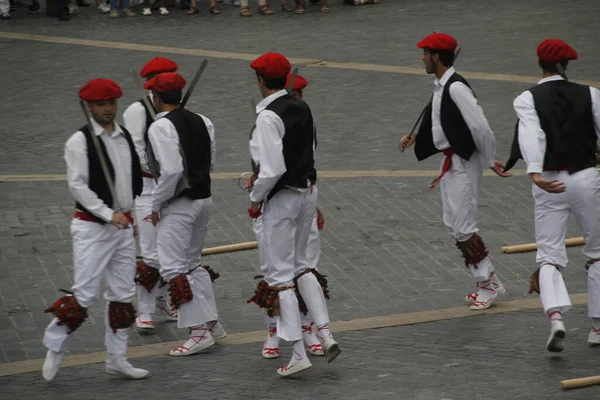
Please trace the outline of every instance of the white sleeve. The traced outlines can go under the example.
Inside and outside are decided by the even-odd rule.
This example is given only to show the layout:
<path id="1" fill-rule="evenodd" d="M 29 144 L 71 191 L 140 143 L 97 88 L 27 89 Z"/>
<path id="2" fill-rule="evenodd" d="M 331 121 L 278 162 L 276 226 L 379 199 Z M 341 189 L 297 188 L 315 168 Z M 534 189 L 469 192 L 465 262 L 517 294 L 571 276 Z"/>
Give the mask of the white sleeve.
<path id="1" fill-rule="evenodd" d="M 146 144 L 144 138 L 146 131 L 146 113 L 144 105 L 140 102 L 135 102 L 128 107 L 123 114 L 124 124 L 125 128 L 130 132 L 137 153 L 140 159 L 141 165 L 144 171 L 149 172 L 149 170 L 146 159 Z"/>
<path id="2" fill-rule="evenodd" d="M 265 200 L 271 190 L 283 175 L 286 171 L 285 160 L 283 154 L 283 144 L 282 139 L 285 134 L 285 128 L 282 119 L 271 111 L 265 110 L 258 115 L 256 122 L 256 127 L 253 135 L 256 137 L 258 148 L 259 174 L 257 179 L 254 183 L 253 189 L 250 195 L 251 202 L 259 202 Z"/>
<path id="3" fill-rule="evenodd" d="M 170 120 L 163 118 L 158 121 L 153 123 L 149 129 L 149 138 L 156 160 L 160 167 L 160 175 L 152 192 L 152 211 L 159 212 L 164 204 L 174 196 L 177 185 L 182 176 L 184 170 L 182 157 L 179 148 L 179 140 L 177 132 Z"/>
<path id="4" fill-rule="evenodd" d="M 592 110 L 595 130 L 599 140 L 600 140 L 600 92 L 598 89 L 590 87 L 592 104 Z"/>
<path id="5" fill-rule="evenodd" d="M 471 89 L 461 82 L 455 82 L 450 85 L 449 92 L 450 96 L 457 106 L 471 133 L 476 146 L 482 155 L 483 159 L 488 167 L 493 167 L 496 144 L 495 136 L 489 125 L 489 124 Z"/>
<path id="6" fill-rule="evenodd" d="M 73 198 L 94 215 L 108 222 L 112 221 L 113 210 L 104 203 L 89 187 L 89 176 L 87 146 L 85 135 L 81 131 L 77 131 L 66 143 L 64 156 L 67 167 L 67 174 L 68 186 Z"/>
<path id="7" fill-rule="evenodd" d="M 535 107 L 533 96 L 530 91 L 525 91 L 515 99 L 513 105 L 516 113 L 519 119 L 518 134 L 519 145 L 523 158 L 527 165 L 527 173 L 541 173 L 543 169 L 544 160 L 546 148 L 546 137 L 545 133 L 542 129 Z"/>
<path id="8" fill-rule="evenodd" d="M 211 164 L 210 171 L 212 172 L 216 163 L 216 150 L 215 129 L 213 123 L 207 118 L 200 114 L 197 114 L 202 117 L 207 128 L 209 135 L 211 143 Z"/>

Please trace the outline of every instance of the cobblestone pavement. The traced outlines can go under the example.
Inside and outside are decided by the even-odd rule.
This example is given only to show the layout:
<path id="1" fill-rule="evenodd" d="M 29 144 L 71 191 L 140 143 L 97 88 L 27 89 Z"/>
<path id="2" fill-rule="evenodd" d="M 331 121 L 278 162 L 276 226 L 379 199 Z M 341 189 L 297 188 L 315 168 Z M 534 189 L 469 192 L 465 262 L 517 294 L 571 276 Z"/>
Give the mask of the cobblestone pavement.
<path id="1" fill-rule="evenodd" d="M 304 397 L 442 399 L 593 398 L 599 393 L 594 388 L 579 392 L 558 393 L 558 379 L 595 374 L 585 342 L 587 327 L 582 307 L 578 307 L 572 347 L 563 358 L 550 358 L 543 350 L 547 327 L 540 313 L 530 312 L 341 334 L 345 343 L 344 362 L 329 366 L 320 364 L 303 376 L 280 385 L 270 364 L 259 358 L 256 345 L 243 345 L 214 349 L 208 355 L 179 360 L 158 356 L 139 361 L 155 372 L 152 382 L 117 385 L 97 375 L 100 365 L 64 369 L 64 378 L 50 386 L 41 384 L 38 373 L 1 378 L 0 398 L 79 398 L 84 385 L 86 398 L 118 398 L 158 390 L 157 399 L 176 393 L 178 397 L 235 398 L 274 398 L 293 391 Z M 571 79 L 598 79 L 594 68 L 600 61 L 595 40 L 600 12 L 595 1 L 578 1 L 576 7 L 566 8 L 564 2 L 534 0 L 527 2 L 416 1 L 388 0 L 379 6 L 345 7 L 331 0 L 331 14 L 322 16 L 312 6 L 303 17 L 290 14 L 239 19 L 236 9 L 223 6 L 223 16 L 208 16 L 206 1 L 200 2 L 201 14 L 190 18 L 177 9 L 167 18 L 108 19 L 89 7 L 67 24 L 18 11 L 11 21 L 0 21 L 0 31 L 256 54 L 272 50 L 307 59 L 420 67 L 420 54 L 414 43 L 433 30 L 445 31 L 458 37 L 463 48 L 458 65 L 459 70 L 536 76 L 535 46 L 548 35 L 565 39 L 577 49 L 581 58 L 568 69 Z M 411 178 L 326 178 L 319 180 L 320 206 L 326 217 L 320 268 L 329 275 L 332 298 L 329 305 L 333 321 L 459 306 L 473 284 L 442 225 L 439 192 L 428 190 L 429 177 Z M 119 110 L 142 95 L 131 80 L 131 69 L 138 69 L 156 53 L 0 38 L 0 116 L 0 174 L 65 174 L 61 151 L 68 136 L 82 125 L 83 118 L 76 102 L 77 89 L 87 80 L 100 75 L 117 80 L 125 91 Z M 72 281 L 72 260 L 69 227 L 72 204 L 64 181 L 0 182 L 0 364 L 44 357 L 41 335 L 50 318 L 43 311 Z M 431 76 L 313 67 L 299 71 L 310 81 L 305 95 L 314 112 L 319 131 L 318 168 L 322 170 L 435 170 L 439 165 L 439 157 L 418 164 L 411 151 L 401 155 L 397 150 L 398 138 L 409 130 L 431 91 Z M 480 229 L 508 291 L 501 299 L 514 299 L 526 296 L 528 278 L 535 266 L 535 253 L 501 255 L 500 246 L 534 241 L 530 183 L 524 176 L 507 179 L 484 177 L 480 188 Z M 248 97 L 259 97 L 247 61 L 213 57 L 189 104 L 215 122 L 218 144 L 217 172 L 242 172 L 248 169 L 247 133 L 253 122 Z M 255 250 L 208 257 L 205 261 L 222 274 L 215 287 L 221 320 L 230 333 L 263 329 L 262 313 L 244 301 L 252 295 L 257 259 Z M 254 240 L 246 211 L 248 199 L 233 179 L 214 180 L 214 209 L 210 222 L 207 247 Z M 497 136 L 499 160 L 507 157 L 515 119 L 511 100 L 531 84 L 474 79 L 470 80 Z M 97 305 L 69 348 L 73 354 L 104 350 L 101 305 Z M 580 247 L 567 250 L 572 264 L 564 273 L 571 293 L 585 292 L 586 279 Z M 167 323 L 158 326 L 154 335 L 132 335 L 131 346 L 183 339 L 187 333 Z M 170 54 L 187 78 L 192 76 L 202 57 Z M 567 236 L 581 236 L 572 220 Z M 194 368 L 194 364 L 206 360 L 208 368 Z M 174 374 L 159 374 L 163 368 Z"/>
<path id="2" fill-rule="evenodd" d="M 278 377 L 274 371 L 280 364 L 286 362 L 290 351 L 289 345 L 282 349 L 282 358 L 275 360 L 264 360 L 260 354 L 261 344 L 225 346 L 216 346 L 198 355 L 187 357 L 159 356 L 133 360 L 133 364 L 151 370 L 152 376 L 144 381 L 126 381 L 110 377 L 103 373 L 103 364 L 62 368 L 53 382 L 47 384 L 38 372 L 0 378 L 3 399 L 41 399 L 120 399 L 125 398 L 182 399 L 335 399 L 500 400 L 542 400 L 559 399 L 586 400 L 600 397 L 598 387 L 592 387 L 563 391 L 558 387 L 561 380 L 597 374 L 598 348 L 589 348 L 586 343 L 589 324 L 583 307 L 576 307 L 566 320 L 568 332 L 565 351 L 559 355 L 548 354 L 544 347 L 548 331 L 547 320 L 537 311 L 485 316 L 408 326 L 348 332 L 338 335 L 343 352 L 332 364 L 326 364 L 322 358 L 312 357 L 313 368 L 288 379 Z"/>

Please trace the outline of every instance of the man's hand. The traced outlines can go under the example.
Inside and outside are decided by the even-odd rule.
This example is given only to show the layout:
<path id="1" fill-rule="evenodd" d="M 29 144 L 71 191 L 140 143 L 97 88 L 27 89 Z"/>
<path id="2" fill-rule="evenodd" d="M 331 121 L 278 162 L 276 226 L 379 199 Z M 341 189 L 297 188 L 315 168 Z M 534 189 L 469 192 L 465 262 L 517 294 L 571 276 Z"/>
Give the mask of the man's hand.
<path id="1" fill-rule="evenodd" d="M 245 190 L 250 191 L 252 190 L 254 181 L 254 175 L 248 176 L 246 184 L 244 188 Z"/>
<path id="2" fill-rule="evenodd" d="M 401 139 L 399 147 L 402 152 L 408 147 L 409 147 L 415 143 L 416 139 L 416 135 L 412 134 L 413 135 L 409 135 L 405 136 Z"/>
<path id="3" fill-rule="evenodd" d="M 113 224 L 119 229 L 125 229 L 129 227 L 129 221 L 127 217 L 122 213 L 118 212 L 114 212 L 113 215 L 111 222 Z"/>
<path id="4" fill-rule="evenodd" d="M 540 188 L 550 193 L 561 193 L 565 192 L 566 188 L 564 185 L 564 183 L 557 180 L 552 180 L 552 181 L 542 178 L 540 173 L 533 173 L 529 175 L 531 180 Z"/>
<path id="5" fill-rule="evenodd" d="M 496 160 L 494 160 L 494 166 L 490 168 L 493 171 L 499 176 L 502 177 L 513 177 L 512 173 L 507 172 L 503 172 L 505 165 L 500 162 Z"/>
<path id="6" fill-rule="evenodd" d="M 153 211 L 151 215 L 152 224 L 156 227 L 157 225 L 160 221 L 159 213 L 154 211 Z"/>
<path id="7" fill-rule="evenodd" d="M 261 209 L 262 203 L 251 202 L 251 205 L 249 209 L 248 210 L 249 215 L 251 218 L 255 219 L 259 218 L 262 214 Z"/>

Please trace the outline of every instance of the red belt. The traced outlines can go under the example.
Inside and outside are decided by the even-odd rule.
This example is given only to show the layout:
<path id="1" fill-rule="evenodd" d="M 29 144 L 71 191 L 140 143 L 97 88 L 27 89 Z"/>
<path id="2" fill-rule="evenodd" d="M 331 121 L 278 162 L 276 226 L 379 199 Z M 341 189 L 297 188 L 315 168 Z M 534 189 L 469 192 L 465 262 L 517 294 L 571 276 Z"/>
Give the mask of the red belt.
<path id="1" fill-rule="evenodd" d="M 77 210 L 76 210 L 74 214 L 74 218 L 77 219 L 84 221 L 90 222 L 94 222 L 98 223 L 98 218 L 95 217 L 90 214 Z M 125 217 L 126 216 L 130 223 L 134 224 L 134 220 L 131 214 L 131 212 L 124 213 Z"/>
<path id="2" fill-rule="evenodd" d="M 151 178 L 153 178 L 153 175 L 144 171 L 142 171 L 142 177 L 149 178 L 153 179 Z"/>
<path id="3" fill-rule="evenodd" d="M 434 188 L 439 182 L 445 174 L 445 173 L 449 171 L 452 165 L 452 159 L 453 153 L 451 149 L 447 149 L 443 151 L 443 153 L 446 158 L 444 160 L 441 171 L 440 175 L 436 178 L 430 183 L 430 188 Z"/>
<path id="4" fill-rule="evenodd" d="M 545 172 L 554 171 L 558 172 L 559 171 L 566 171 L 569 169 L 566 167 L 560 167 L 556 168 L 543 168 L 544 173 Z"/>

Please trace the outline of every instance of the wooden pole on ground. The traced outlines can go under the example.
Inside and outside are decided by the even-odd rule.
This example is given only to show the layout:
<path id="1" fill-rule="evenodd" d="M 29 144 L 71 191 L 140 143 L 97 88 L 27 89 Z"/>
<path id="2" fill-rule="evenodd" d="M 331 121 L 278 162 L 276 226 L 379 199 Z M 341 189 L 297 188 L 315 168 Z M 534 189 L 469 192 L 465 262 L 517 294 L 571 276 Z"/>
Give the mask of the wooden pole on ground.
<path id="1" fill-rule="evenodd" d="M 564 380 L 560 382 L 560 386 L 562 390 L 571 389 L 585 387 L 600 384 L 600 376 L 589 376 L 591 377 L 578 378 L 574 379 Z"/>
<path id="2" fill-rule="evenodd" d="M 528 243 L 530 244 L 511 245 L 502 247 L 502 253 L 515 253 L 528 252 L 537 250 L 536 243 Z M 584 245 L 584 241 L 583 237 L 578 237 L 576 238 L 569 238 L 565 240 L 565 247 L 579 246 Z"/>
<path id="3" fill-rule="evenodd" d="M 251 242 L 246 242 L 209 248 L 203 249 L 202 254 L 203 256 L 210 255 L 226 253 L 253 249 L 257 249 L 257 244 L 256 240 Z"/>

